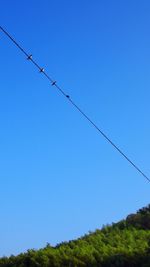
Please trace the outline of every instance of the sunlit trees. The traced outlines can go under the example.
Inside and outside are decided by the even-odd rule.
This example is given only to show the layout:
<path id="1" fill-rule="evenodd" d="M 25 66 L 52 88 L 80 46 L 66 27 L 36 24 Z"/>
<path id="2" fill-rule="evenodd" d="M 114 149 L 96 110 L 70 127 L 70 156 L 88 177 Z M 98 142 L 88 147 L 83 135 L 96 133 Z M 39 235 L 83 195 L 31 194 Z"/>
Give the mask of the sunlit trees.
<path id="1" fill-rule="evenodd" d="M 0 259 L 0 267 L 112 267 L 150 267 L 150 204 L 149 206 L 141 209 L 135 214 L 128 215 L 126 219 L 114 224 L 105 226 L 100 230 L 96 230 L 95 232 L 91 232 L 83 237 L 73 241 L 65 242 L 53 247 L 48 243 L 44 249 L 36 250 L 29 250 L 25 253 L 19 255 L 15 257 L 13 255 L 8 258 L 4 257 Z"/>

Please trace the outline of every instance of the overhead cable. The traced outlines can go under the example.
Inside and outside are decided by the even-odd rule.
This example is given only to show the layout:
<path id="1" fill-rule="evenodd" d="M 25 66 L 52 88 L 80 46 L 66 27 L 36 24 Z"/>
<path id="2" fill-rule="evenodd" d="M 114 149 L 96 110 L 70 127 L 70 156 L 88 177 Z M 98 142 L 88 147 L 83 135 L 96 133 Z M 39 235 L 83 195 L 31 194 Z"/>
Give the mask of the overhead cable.
<path id="1" fill-rule="evenodd" d="M 59 91 L 75 108 L 96 130 L 104 137 L 106 141 L 110 144 L 120 153 L 122 157 L 128 161 L 148 182 L 150 182 L 150 178 L 131 160 L 113 141 L 98 127 L 96 123 L 94 123 L 92 119 L 87 115 L 86 114 L 72 99 L 60 86 L 58 86 L 57 82 L 50 77 L 47 73 L 44 68 L 39 65 L 33 58 L 32 54 L 28 54 L 4 28 L 0 26 L 0 30 L 14 43 L 21 52 L 25 55 L 27 59 L 33 63 L 39 71 L 41 73 L 50 81 L 51 85 L 56 87 Z"/>

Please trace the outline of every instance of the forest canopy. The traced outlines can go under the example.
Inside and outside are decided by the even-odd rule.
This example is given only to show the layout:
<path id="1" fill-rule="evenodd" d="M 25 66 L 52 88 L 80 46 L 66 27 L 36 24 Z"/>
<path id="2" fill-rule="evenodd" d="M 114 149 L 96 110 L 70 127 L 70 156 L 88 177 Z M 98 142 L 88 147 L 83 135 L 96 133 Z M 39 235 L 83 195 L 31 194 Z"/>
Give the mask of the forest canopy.
<path id="1" fill-rule="evenodd" d="M 126 267 L 126 266 L 130 267 L 142 266 L 146 267 L 150 266 L 150 205 L 141 209 L 135 214 L 128 215 L 126 219 L 114 224 L 105 226 L 101 230 L 97 230 L 86 235 L 78 239 L 59 244 L 54 247 L 49 244 L 47 244 L 45 248 L 37 250 L 31 249 L 24 253 L 22 253 L 17 256 L 4 257 L 0 259 L 0 267 L 102 267 L 113 266 Z"/>

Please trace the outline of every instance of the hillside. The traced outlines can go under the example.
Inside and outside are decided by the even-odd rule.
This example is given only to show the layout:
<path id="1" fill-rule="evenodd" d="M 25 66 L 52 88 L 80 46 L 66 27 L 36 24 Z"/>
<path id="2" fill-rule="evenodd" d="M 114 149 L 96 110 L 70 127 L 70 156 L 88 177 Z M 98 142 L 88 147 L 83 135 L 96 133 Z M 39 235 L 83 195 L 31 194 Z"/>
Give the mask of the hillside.
<path id="1" fill-rule="evenodd" d="M 73 241 L 65 242 L 53 247 L 48 244 L 45 248 L 36 251 L 34 250 L 28 250 L 28 252 L 16 256 L 12 256 L 8 258 L 0 258 L 0 267 L 102 267 L 112 266 L 127 267 L 132 267 L 141 266 L 146 267 L 150 266 L 150 205 L 147 206 L 141 209 L 135 214 L 131 214 L 124 220 L 112 225 L 106 226 L 101 229 L 86 235 L 83 237 Z"/>

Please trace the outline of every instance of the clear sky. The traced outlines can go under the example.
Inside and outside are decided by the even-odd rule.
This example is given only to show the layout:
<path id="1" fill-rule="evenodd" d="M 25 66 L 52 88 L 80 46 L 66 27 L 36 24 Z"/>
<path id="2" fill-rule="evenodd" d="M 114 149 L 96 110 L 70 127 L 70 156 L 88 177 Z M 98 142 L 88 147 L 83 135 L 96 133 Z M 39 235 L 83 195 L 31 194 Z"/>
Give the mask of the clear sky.
<path id="1" fill-rule="evenodd" d="M 0 256 L 20 253 L 30 248 L 40 248 L 45 246 L 47 242 L 54 245 L 60 242 L 76 238 L 107 223 L 115 222 L 149 203 L 150 184 L 112 148 L 62 96 L 48 82 L 12 43 L 4 34 L 0 31 L 0 179 L 1 183 L 0 192 Z M 150 0 L 97 0 L 93 1 L 81 0 L 72 1 L 66 0 L 21 1 L 2 0 L 0 9 L 1 25 L 13 35 L 16 39 L 46 70 L 71 97 L 99 126 L 146 174 L 150 176 L 150 89 Z"/>

